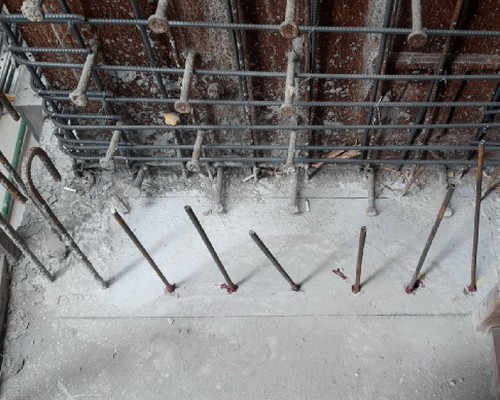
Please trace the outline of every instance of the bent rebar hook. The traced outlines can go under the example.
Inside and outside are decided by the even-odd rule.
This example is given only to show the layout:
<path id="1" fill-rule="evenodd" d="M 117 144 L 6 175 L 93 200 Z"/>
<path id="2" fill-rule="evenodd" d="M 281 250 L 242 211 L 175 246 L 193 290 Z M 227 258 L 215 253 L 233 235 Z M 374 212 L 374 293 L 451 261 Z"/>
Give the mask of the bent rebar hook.
<path id="1" fill-rule="evenodd" d="M 37 206 L 48 221 L 54 228 L 65 244 L 73 250 L 90 271 L 95 279 L 100 283 L 103 288 L 107 288 L 108 284 L 99 274 L 95 269 L 93 265 L 85 255 L 68 232 L 64 226 L 45 201 L 33 183 L 31 172 L 32 161 L 36 156 L 40 159 L 52 177 L 57 182 L 61 181 L 61 176 L 52 161 L 44 150 L 39 147 L 34 147 L 29 150 L 23 162 L 23 174 L 27 192 L 30 198 Z"/>

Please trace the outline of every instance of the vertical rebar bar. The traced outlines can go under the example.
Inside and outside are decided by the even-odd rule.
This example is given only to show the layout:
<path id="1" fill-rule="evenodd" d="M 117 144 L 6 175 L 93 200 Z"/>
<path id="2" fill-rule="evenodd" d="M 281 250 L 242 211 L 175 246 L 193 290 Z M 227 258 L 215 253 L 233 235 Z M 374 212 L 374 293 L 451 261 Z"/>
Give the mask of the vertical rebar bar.
<path id="1" fill-rule="evenodd" d="M 184 206 L 185 210 L 189 217 L 199 234 L 211 255 L 214 261 L 225 280 L 227 285 L 227 289 L 229 293 L 234 292 L 238 290 L 238 286 L 233 283 L 220 259 L 217 254 L 211 242 L 198 219 L 194 212 L 190 206 Z"/>
<path id="2" fill-rule="evenodd" d="M 55 278 L 53 274 L 50 273 L 40 261 L 32 252 L 19 235 L 12 227 L 4 217 L 0 213 L 0 228 L 4 231 L 7 236 L 20 250 L 40 271 L 49 281 L 54 282 Z"/>
<path id="3" fill-rule="evenodd" d="M 427 34 L 423 31 L 422 22 L 422 13 L 421 0 L 411 0 L 412 22 L 412 32 L 409 34 L 407 39 L 410 46 L 416 48 L 422 47 L 426 44 L 427 40 Z"/>
<path id="4" fill-rule="evenodd" d="M 96 39 L 90 40 L 91 53 L 87 55 L 78 84 L 76 89 L 69 94 L 69 98 L 71 102 L 75 105 L 79 107 L 84 107 L 87 105 L 88 99 L 85 93 L 89 85 L 92 73 L 93 68 L 96 62 L 97 51 L 99 47 L 99 43 Z"/>
<path id="5" fill-rule="evenodd" d="M 300 211 L 298 203 L 299 197 L 299 174 L 300 168 L 290 175 L 290 195 L 288 209 L 290 214 L 298 214 Z"/>
<path id="6" fill-rule="evenodd" d="M 286 164 L 283 167 L 283 172 L 290 174 L 294 173 L 296 171 L 295 160 L 296 147 L 297 137 L 297 132 L 298 131 L 294 130 L 290 132 Z"/>
<path id="7" fill-rule="evenodd" d="M 378 213 L 375 204 L 376 195 L 375 172 L 373 168 L 366 168 L 367 179 L 368 199 L 368 206 L 366 210 L 366 216 L 376 216 Z"/>
<path id="8" fill-rule="evenodd" d="M 187 52 L 186 57 L 183 78 L 181 84 L 181 91 L 179 100 L 174 103 L 174 108 L 177 112 L 186 114 L 191 112 L 192 109 L 189 103 L 189 94 L 193 72 L 195 58 L 196 54 L 194 50 L 190 49 Z"/>
<path id="9" fill-rule="evenodd" d="M 205 136 L 205 132 L 201 130 L 198 130 L 193 149 L 192 156 L 191 160 L 187 162 L 186 166 L 187 170 L 194 173 L 199 172 L 201 168 L 199 163 L 199 159 L 201 155 L 202 146 L 204 137 Z"/>
<path id="10" fill-rule="evenodd" d="M 168 21 L 166 17 L 166 13 L 169 1 L 170 0 L 158 0 L 157 8 L 156 9 L 155 14 L 151 15 L 148 19 L 148 25 L 151 30 L 155 33 L 159 34 L 160 33 L 164 33 L 168 31 Z"/>
<path id="11" fill-rule="evenodd" d="M 224 167 L 220 166 L 218 167 L 217 168 L 216 185 L 216 189 L 215 204 L 214 211 L 217 213 L 224 213 L 225 210 L 224 205 Z"/>
<path id="12" fill-rule="evenodd" d="M 296 38 L 299 34 L 299 29 L 297 24 L 295 20 L 296 18 L 296 0 L 287 0 L 286 4 L 285 15 L 285 19 L 281 24 L 279 30 L 282 36 L 287 39 L 292 39 Z"/>
<path id="13" fill-rule="evenodd" d="M 473 240 L 472 252 L 471 269 L 471 280 L 468 288 L 469 292 L 475 292 L 477 289 L 476 283 L 477 263 L 477 257 L 479 238 L 479 234 L 480 212 L 481 208 L 482 186 L 483 174 L 485 155 L 485 141 L 481 141 L 478 146 L 478 148 L 476 178 L 476 189 L 475 204 L 474 217 Z"/>
<path id="14" fill-rule="evenodd" d="M 280 108 L 281 114 L 286 117 L 291 117 L 295 115 L 296 111 L 295 107 L 292 103 L 294 97 L 296 93 L 296 88 L 294 87 L 295 69 L 296 54 L 293 50 L 288 53 L 287 72 L 285 86 L 285 90 L 284 101 Z"/>
<path id="15" fill-rule="evenodd" d="M 103 169 L 108 169 L 115 170 L 115 163 L 113 157 L 117 150 L 121 135 L 121 130 L 113 130 L 112 135 L 108 149 L 104 158 L 100 160 L 100 164 Z M 122 124 L 120 120 L 116 125 Z"/>
<path id="16" fill-rule="evenodd" d="M 352 293 L 359 293 L 361 289 L 361 278 L 362 264 L 366 234 L 366 227 L 362 226 L 360 230 L 357 259 L 356 272 L 356 276 L 354 285 L 352 287 Z"/>
<path id="17" fill-rule="evenodd" d="M 132 241 L 155 272 L 166 287 L 167 293 L 173 293 L 176 288 L 175 284 L 170 284 L 167 279 L 161 271 L 150 255 L 141 243 L 137 237 L 132 231 L 128 225 L 117 211 L 114 208 L 112 211 L 113 216 L 117 222 Z"/>
<path id="18" fill-rule="evenodd" d="M 256 233 L 252 230 L 248 232 L 252 239 L 257 245 L 260 249 L 271 262 L 278 271 L 285 279 L 291 286 L 292 291 L 300 291 L 301 287 L 300 285 L 295 283 L 283 268 L 281 265 L 271 252 Z"/>
<path id="19" fill-rule="evenodd" d="M 10 163 L 0 149 L 0 165 L 2 165 L 6 170 L 10 176 L 12 180 L 21 190 L 22 194 L 26 194 L 27 192 L 26 187 L 21 177 L 16 170 Z"/>
<path id="20" fill-rule="evenodd" d="M 444 216 L 449 203 L 455 189 L 455 185 L 451 184 L 447 191 L 436 218 L 426 243 L 422 252 L 415 271 L 413 276 L 409 284 L 405 288 L 405 293 L 413 293 L 416 288 L 417 282 L 420 276 L 421 270 L 431 246 L 435 236 L 437 232 L 441 222 Z"/>

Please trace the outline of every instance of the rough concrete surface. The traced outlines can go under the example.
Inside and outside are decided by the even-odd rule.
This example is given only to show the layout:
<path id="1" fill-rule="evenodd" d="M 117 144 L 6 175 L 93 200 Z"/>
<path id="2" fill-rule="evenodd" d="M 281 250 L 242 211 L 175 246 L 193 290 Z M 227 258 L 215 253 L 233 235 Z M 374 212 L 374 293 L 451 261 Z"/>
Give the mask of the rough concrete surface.
<path id="1" fill-rule="evenodd" d="M 359 171 L 336 168 L 319 172 L 311 181 L 300 183 L 300 215 L 288 214 L 289 177 L 278 175 L 241 184 L 248 171 L 234 170 L 225 186 L 226 214 L 212 213 L 217 186 L 203 173 L 185 181 L 170 170 L 147 175 L 141 198 L 126 198 L 126 188 L 134 178 L 125 172 L 103 173 L 92 188 L 71 175 L 69 159 L 61 156 L 48 126 L 41 142 L 63 173 L 63 182 L 55 185 L 37 161 L 35 179 L 46 198 L 103 277 L 111 282 L 110 289 L 102 290 L 81 262 L 59 245 L 33 208 L 28 206 L 21 231 L 38 256 L 59 276 L 54 284 L 47 283 L 29 263 L 14 267 L 0 399 L 269 399 L 493 399 L 490 337 L 474 330 L 470 314 L 499 279 L 497 251 L 500 222 L 498 194 L 492 194 L 483 202 L 478 265 L 478 292 L 472 295 L 464 291 L 469 279 L 474 193 L 473 181 L 469 175 L 460 180 L 452 201 L 453 216 L 443 221 L 423 269 L 425 286 L 408 296 L 403 287 L 409 282 L 445 192 L 446 178 L 438 171 L 425 172 L 407 196 L 401 197 L 405 175 L 379 171 L 377 217 L 366 217 L 366 183 Z M 174 294 L 166 294 L 161 282 L 110 214 L 113 194 L 124 195 L 132 212 L 123 216 L 168 278 L 179 286 Z M 187 203 L 195 210 L 232 278 L 241 288 L 231 295 L 219 288 L 224 281 L 183 209 Z M 248 236 L 249 229 L 255 230 L 294 280 L 302 284 L 303 291 L 294 293 Z M 367 233 L 361 294 L 351 294 L 356 259 L 358 235 L 360 226 L 367 225 Z M 338 268 L 348 277 L 346 281 L 331 272 Z M 310 201 L 311 211 L 306 212 L 305 199 Z M 64 190 L 64 186 L 78 189 L 77 193 Z"/>

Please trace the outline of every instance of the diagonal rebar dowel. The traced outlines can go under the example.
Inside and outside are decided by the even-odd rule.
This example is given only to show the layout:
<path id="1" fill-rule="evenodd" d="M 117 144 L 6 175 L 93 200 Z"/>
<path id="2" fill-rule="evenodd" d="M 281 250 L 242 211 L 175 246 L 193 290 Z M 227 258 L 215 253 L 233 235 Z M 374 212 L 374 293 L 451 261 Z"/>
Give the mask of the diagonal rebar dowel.
<path id="1" fill-rule="evenodd" d="M 132 241 L 150 265 L 154 271 L 165 285 L 168 293 L 173 293 L 176 288 L 175 284 L 170 284 L 167 279 L 161 271 L 150 255 L 130 228 L 121 216 L 117 211 L 113 209 L 112 212 L 113 216 L 117 222 Z"/>
<path id="2" fill-rule="evenodd" d="M 238 286 L 232 282 L 225 268 L 217 254 L 207 235 L 194 212 L 190 206 L 184 206 L 185 210 L 206 246 L 218 268 L 226 281 L 226 285 L 220 287 L 227 289 L 228 293 L 234 292 L 238 290 Z"/>
<path id="3" fill-rule="evenodd" d="M 418 280 L 420 276 L 421 270 L 429 250 L 442 220 L 445 214 L 447 208 L 452 196 L 455 189 L 455 185 L 450 185 L 447 191 L 444 199 L 438 213 L 433 226 L 426 243 L 419 260 L 414 274 L 409 284 L 405 288 L 405 292 L 409 294 L 413 293 L 416 288 Z"/>
<path id="4" fill-rule="evenodd" d="M 10 163 L 3 153 L 0 150 L 0 164 L 5 168 L 13 182 L 21 189 L 20 191 L 24 194 L 28 193 L 27 192 L 26 187 L 21 177 L 16 170 Z"/>
<path id="5" fill-rule="evenodd" d="M 359 293 L 361 290 L 361 278 L 362 262 L 366 237 L 366 227 L 362 226 L 360 230 L 358 249 L 357 262 L 355 283 L 352 287 L 352 293 Z"/>
<path id="6" fill-rule="evenodd" d="M 468 287 L 469 292 L 475 292 L 477 289 L 476 283 L 477 263 L 477 257 L 479 238 L 479 234 L 480 212 L 481 208 L 482 186 L 483 174 L 485 155 L 485 141 L 481 141 L 478 146 L 476 177 L 476 189 L 475 204 L 474 217 L 473 240 L 472 252 L 471 269 L 471 281 Z"/>
<path id="7" fill-rule="evenodd" d="M 2 215 L 0 213 L 0 227 L 10 240 L 14 243 L 17 248 L 19 248 L 23 255 L 29 259 L 40 271 L 50 282 L 54 282 L 55 278 L 53 274 L 49 272 L 36 256 L 32 252 L 19 235 Z"/>
<path id="8" fill-rule="evenodd" d="M 25 204 L 27 201 L 27 199 L 19 190 L 4 174 L 0 172 L 0 183 L 14 198 L 18 200 L 22 203 Z"/>
<path id="9" fill-rule="evenodd" d="M 249 234 L 252 239 L 271 262 L 279 272 L 291 286 L 292 291 L 300 291 L 301 287 L 300 285 L 295 283 L 283 268 L 267 247 L 260 238 L 255 232 L 251 230 Z"/>
<path id="10" fill-rule="evenodd" d="M 44 150 L 39 147 L 34 147 L 29 150 L 23 162 L 23 173 L 26 184 L 26 188 L 28 196 L 40 211 L 47 221 L 54 229 L 62 240 L 80 259 L 86 266 L 93 276 L 103 288 L 107 288 L 108 284 L 99 274 L 95 269 L 93 265 L 83 252 L 43 198 L 33 183 L 31 171 L 32 164 L 34 157 L 39 157 L 53 179 L 58 182 L 61 181 L 61 176 L 52 161 Z"/>

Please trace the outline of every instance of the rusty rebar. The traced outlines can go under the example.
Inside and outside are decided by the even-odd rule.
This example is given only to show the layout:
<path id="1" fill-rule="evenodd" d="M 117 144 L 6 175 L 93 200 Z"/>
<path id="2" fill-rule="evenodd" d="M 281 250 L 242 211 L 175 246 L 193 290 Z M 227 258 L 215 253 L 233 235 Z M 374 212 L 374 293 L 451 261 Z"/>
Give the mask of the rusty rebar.
<path id="1" fill-rule="evenodd" d="M 362 263 L 365 243 L 366 235 L 366 227 L 362 226 L 360 230 L 357 259 L 356 272 L 355 282 L 352 288 L 352 293 L 359 293 L 361 290 L 361 281 Z"/>
<path id="2" fill-rule="evenodd" d="M 481 141 L 478 145 L 478 147 L 476 177 L 476 189 L 475 204 L 474 217 L 473 240 L 472 252 L 471 269 L 471 279 L 470 284 L 468 287 L 469 292 L 475 292 L 477 289 L 476 283 L 477 263 L 477 257 L 479 238 L 479 234 L 480 212 L 481 208 L 482 186 L 483 174 L 485 155 L 485 141 Z"/>
<path id="3" fill-rule="evenodd" d="M 192 109 L 191 105 L 189 103 L 189 94 L 191 86 L 191 82 L 193 73 L 194 64 L 196 53 L 192 48 L 187 51 L 186 57 L 183 78 L 181 84 L 181 91 L 179 100 L 174 103 L 174 108 L 177 112 L 185 114 L 190 113 Z"/>
<path id="4" fill-rule="evenodd" d="M 50 282 L 54 282 L 56 278 L 53 274 L 49 272 L 36 256 L 35 256 L 16 231 L 0 213 L 0 227 L 7 236 L 22 253 L 26 257 L 31 261 Z"/>
<path id="5" fill-rule="evenodd" d="M 167 18 L 166 17 L 166 13 L 169 1 L 170 0 L 158 0 L 157 8 L 156 9 L 155 14 L 151 15 L 148 19 L 148 25 L 151 30 L 155 33 L 163 33 L 167 32 L 169 27 Z"/>
<path id="6" fill-rule="evenodd" d="M 283 37 L 288 39 L 292 39 L 296 38 L 299 34 L 299 29 L 297 24 L 295 20 L 296 18 L 296 0 L 287 0 L 286 5 L 285 13 L 285 17 L 284 21 L 280 25 L 279 29 L 280 33 Z"/>
<path id="7" fill-rule="evenodd" d="M 213 259 L 224 278 L 226 282 L 226 286 L 225 287 L 229 293 L 234 292 L 238 290 L 238 286 L 233 283 L 220 259 L 217 254 L 211 242 L 196 215 L 190 206 L 184 206 L 185 210 L 189 217 L 199 234 L 211 255 Z M 222 284 L 220 288 L 224 287 Z"/>
<path id="8" fill-rule="evenodd" d="M 132 241 L 155 272 L 166 287 L 167 293 L 173 293 L 176 288 L 175 284 L 170 284 L 167 279 L 161 271 L 150 255 L 122 217 L 114 208 L 112 211 L 113 216 L 117 222 Z"/>
<path id="9" fill-rule="evenodd" d="M 0 90 L 0 102 L 1 104 L 15 121 L 17 121 L 21 118 L 19 114 L 13 106 L 12 104 L 2 90 L 1 92 Z"/>
<path id="10" fill-rule="evenodd" d="M 34 184 L 32 178 L 31 171 L 33 159 L 38 156 L 54 180 L 58 182 L 61 181 L 61 176 L 52 161 L 44 150 L 39 147 L 34 147 L 29 150 L 26 155 L 23 164 L 23 172 L 27 193 L 29 197 L 40 211 L 50 225 L 52 226 L 63 242 L 73 250 L 90 271 L 93 276 L 100 284 L 103 288 L 107 288 L 108 284 L 99 274 L 95 269 L 93 265 L 83 252 L 43 198 Z"/>
<path id="11" fill-rule="evenodd" d="M 255 232 L 251 230 L 249 234 L 252 239 L 257 245 L 264 254 L 271 262 L 278 271 L 291 286 L 292 291 L 300 291 L 301 287 L 300 285 L 295 283 L 287 273 L 265 244 L 264 244 L 260 238 Z"/>
<path id="12" fill-rule="evenodd" d="M 99 44 L 98 40 L 94 39 L 89 42 L 91 49 L 91 53 L 87 55 L 77 87 L 74 91 L 69 94 L 69 100 L 76 106 L 80 107 L 84 107 L 87 105 L 88 99 L 86 95 L 86 91 L 89 85 L 92 73 L 96 60 Z"/>
<path id="13" fill-rule="evenodd" d="M 416 48 L 422 47 L 426 44 L 427 40 L 427 35 L 424 31 L 422 25 L 422 13 L 421 0 L 411 0 L 412 22 L 412 32 L 409 34 L 407 39 L 410 46 Z"/>
<path id="14" fill-rule="evenodd" d="M 439 210 L 433 226 L 427 240 L 419 260 L 414 274 L 409 284 L 405 288 L 405 293 L 413 293 L 417 286 L 421 271 L 423 265 L 429 250 L 440 225 L 455 189 L 455 185 L 451 184 L 446 193 L 443 201 Z"/>
<path id="15" fill-rule="evenodd" d="M 373 168 L 367 168 L 366 171 L 367 178 L 368 200 L 368 206 L 366 210 L 366 216 L 375 216 L 378 214 L 375 203 L 376 195 L 375 172 Z"/>
<path id="16" fill-rule="evenodd" d="M 3 153 L 0 150 L 0 163 L 6 170 L 10 176 L 10 177 L 24 195 L 27 193 L 26 187 L 21 177 L 14 167 L 13 167 Z"/>
<path id="17" fill-rule="evenodd" d="M 24 204 L 27 202 L 27 199 L 11 181 L 1 172 L 0 173 L 0 184 L 2 184 L 5 188 L 13 197 L 19 201 Z"/>

